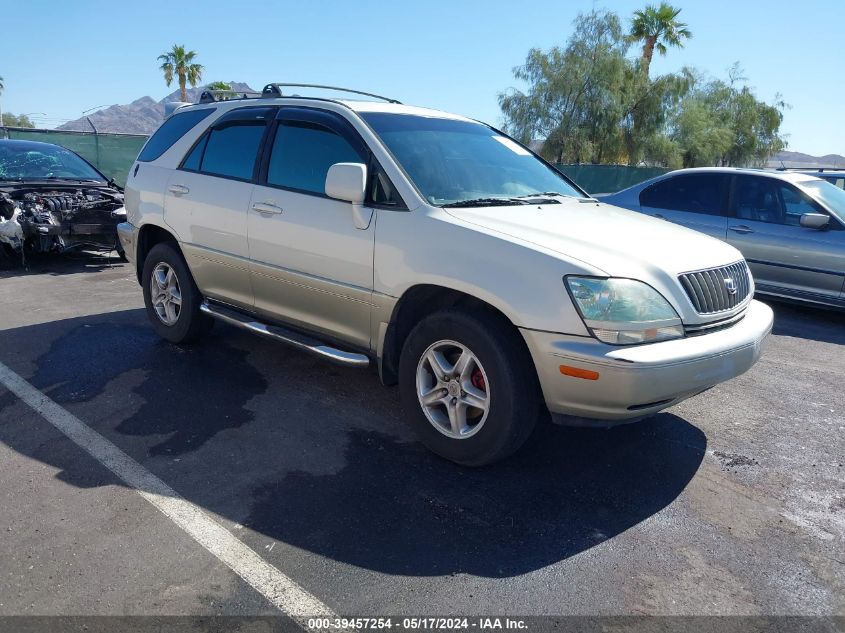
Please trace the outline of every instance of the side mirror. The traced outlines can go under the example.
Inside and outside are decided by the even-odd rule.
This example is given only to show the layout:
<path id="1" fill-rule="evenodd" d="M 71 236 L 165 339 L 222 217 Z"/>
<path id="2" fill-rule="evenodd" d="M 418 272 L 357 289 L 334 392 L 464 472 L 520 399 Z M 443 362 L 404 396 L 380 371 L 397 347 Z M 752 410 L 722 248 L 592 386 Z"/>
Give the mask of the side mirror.
<path id="1" fill-rule="evenodd" d="M 327 173 L 325 184 L 325 192 L 329 197 L 357 204 L 362 204 L 365 198 L 367 173 L 366 165 L 359 163 L 336 163 L 331 166 Z"/>
<path id="2" fill-rule="evenodd" d="M 827 227 L 831 218 L 828 215 L 816 213 L 805 213 L 800 216 L 800 226 L 804 228 L 815 229 L 819 230 Z"/>
<path id="3" fill-rule="evenodd" d="M 352 212 L 354 224 L 357 229 L 363 230 L 369 227 L 373 213 L 373 209 L 367 209 L 363 205 L 366 195 L 367 171 L 366 165 L 359 163 L 336 163 L 331 166 L 327 173 L 325 184 L 325 192 L 329 197 L 352 203 Z"/>

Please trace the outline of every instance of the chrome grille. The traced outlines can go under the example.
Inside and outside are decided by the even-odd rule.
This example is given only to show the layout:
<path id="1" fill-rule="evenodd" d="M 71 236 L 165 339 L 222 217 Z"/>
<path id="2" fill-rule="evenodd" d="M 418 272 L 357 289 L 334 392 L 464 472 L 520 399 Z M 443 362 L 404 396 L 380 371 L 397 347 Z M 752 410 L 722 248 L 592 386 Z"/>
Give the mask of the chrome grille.
<path id="1" fill-rule="evenodd" d="M 743 303 L 750 293 L 751 287 L 751 280 L 746 263 L 742 261 L 728 266 L 682 274 L 679 278 L 696 311 L 701 314 L 710 314 L 730 310 Z M 732 295 L 728 289 L 727 279 L 732 279 L 736 286 L 736 292 Z"/>

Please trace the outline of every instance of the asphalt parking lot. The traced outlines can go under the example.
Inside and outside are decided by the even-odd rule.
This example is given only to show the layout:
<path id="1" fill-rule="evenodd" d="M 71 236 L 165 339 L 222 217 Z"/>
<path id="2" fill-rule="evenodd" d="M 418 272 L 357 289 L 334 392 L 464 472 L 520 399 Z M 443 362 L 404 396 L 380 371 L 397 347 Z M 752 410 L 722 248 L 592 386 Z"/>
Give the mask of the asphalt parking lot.
<path id="1" fill-rule="evenodd" d="M 775 304 L 776 326 L 762 359 L 750 372 L 644 422 L 608 431 L 543 427 L 525 450 L 499 466 L 466 470 L 433 457 L 407 432 L 395 389 L 382 388 L 374 371 L 339 368 L 220 324 L 203 342 L 181 349 L 158 339 L 148 325 L 132 268 L 94 255 L 36 261 L 30 271 L 0 271 L 0 362 L 131 457 L 287 577 L 338 614 L 792 614 L 845 614 L 845 315 Z M 0 614 L 274 614 L 276 607 L 160 511 L 0 383 Z"/>

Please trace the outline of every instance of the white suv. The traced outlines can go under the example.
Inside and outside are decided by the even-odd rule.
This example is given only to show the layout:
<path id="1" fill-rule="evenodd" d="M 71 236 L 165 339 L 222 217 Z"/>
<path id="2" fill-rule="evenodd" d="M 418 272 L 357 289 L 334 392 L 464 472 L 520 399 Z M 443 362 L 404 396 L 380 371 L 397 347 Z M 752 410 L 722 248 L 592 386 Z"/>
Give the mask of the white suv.
<path id="1" fill-rule="evenodd" d="M 118 230 L 126 254 L 136 265 L 150 320 L 161 337 L 178 344 L 198 337 L 216 318 L 342 364 L 363 367 L 375 362 L 383 384 L 399 383 L 404 409 L 423 442 L 437 454 L 464 465 L 482 465 L 506 457 L 524 442 L 545 408 L 558 423 L 603 426 L 646 417 L 751 368 L 772 325 L 772 310 L 753 299 L 754 284 L 742 255 L 730 245 L 676 225 L 597 202 L 531 151 L 490 126 L 452 114 L 402 105 L 392 100 L 344 100 L 281 95 L 280 84 L 270 84 L 258 97 L 224 101 L 209 99 L 177 109 L 148 141 L 131 169 L 125 193 L 128 217 Z"/>

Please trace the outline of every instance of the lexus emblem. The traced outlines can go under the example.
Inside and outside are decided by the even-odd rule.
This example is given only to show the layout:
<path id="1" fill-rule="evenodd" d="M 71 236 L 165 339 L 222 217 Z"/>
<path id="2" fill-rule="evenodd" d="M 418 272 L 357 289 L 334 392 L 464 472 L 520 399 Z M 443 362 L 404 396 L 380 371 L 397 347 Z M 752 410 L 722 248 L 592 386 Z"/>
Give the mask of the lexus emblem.
<path id="1" fill-rule="evenodd" d="M 733 278 L 724 278 L 723 281 L 726 289 L 730 295 L 735 295 L 737 292 L 737 284 Z"/>

